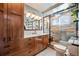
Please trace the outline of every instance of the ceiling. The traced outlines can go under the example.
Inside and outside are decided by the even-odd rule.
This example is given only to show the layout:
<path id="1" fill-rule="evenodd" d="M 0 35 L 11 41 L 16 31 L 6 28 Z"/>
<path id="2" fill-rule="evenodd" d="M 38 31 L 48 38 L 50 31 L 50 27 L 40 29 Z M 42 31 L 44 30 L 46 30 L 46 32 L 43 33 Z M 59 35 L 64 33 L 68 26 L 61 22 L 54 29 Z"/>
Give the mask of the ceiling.
<path id="1" fill-rule="evenodd" d="M 26 4 L 37 10 L 41 12 L 44 12 L 45 11 L 52 6 L 56 5 L 58 3 L 28 3 Z"/>

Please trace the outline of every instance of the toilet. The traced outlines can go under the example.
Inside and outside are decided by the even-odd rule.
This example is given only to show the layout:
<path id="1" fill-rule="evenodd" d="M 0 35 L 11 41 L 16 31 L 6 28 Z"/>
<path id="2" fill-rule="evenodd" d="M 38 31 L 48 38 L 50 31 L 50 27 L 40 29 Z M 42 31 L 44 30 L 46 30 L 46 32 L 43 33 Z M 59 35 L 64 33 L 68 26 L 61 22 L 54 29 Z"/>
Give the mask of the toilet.
<path id="1" fill-rule="evenodd" d="M 58 53 L 62 54 L 60 55 L 64 55 L 64 54 L 66 51 L 67 47 L 58 43 L 52 43 L 50 44 L 54 46 L 53 47 L 57 52 Z"/>

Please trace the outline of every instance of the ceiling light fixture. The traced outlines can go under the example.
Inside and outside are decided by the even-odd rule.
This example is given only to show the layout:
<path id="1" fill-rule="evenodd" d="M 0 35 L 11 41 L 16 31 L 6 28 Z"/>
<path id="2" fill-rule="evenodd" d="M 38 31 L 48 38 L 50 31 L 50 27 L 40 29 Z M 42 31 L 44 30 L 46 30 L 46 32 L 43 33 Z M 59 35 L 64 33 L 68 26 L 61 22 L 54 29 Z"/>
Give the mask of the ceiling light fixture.
<path id="1" fill-rule="evenodd" d="M 38 19 L 38 16 L 35 16 L 35 19 Z"/>
<path id="2" fill-rule="evenodd" d="M 31 14 L 32 13 L 26 13 L 26 17 L 29 17 Z"/>
<path id="3" fill-rule="evenodd" d="M 31 18 L 34 18 L 36 16 L 33 14 L 32 13 Z"/>
<path id="4" fill-rule="evenodd" d="M 39 20 L 43 18 L 39 17 Z"/>

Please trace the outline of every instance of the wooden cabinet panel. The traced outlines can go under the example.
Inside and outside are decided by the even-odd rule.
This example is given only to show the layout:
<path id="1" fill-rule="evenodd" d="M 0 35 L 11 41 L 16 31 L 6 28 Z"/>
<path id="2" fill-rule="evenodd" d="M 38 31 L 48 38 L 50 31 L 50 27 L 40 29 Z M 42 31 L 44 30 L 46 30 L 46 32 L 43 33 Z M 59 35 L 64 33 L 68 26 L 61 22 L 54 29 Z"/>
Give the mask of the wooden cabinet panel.
<path id="1" fill-rule="evenodd" d="M 24 28 L 23 19 L 24 21 L 23 17 L 23 12 L 24 14 L 23 10 L 24 12 L 23 5 L 24 4 L 17 4 L 19 3 L 13 4 L 9 4 L 5 3 L 5 4 L 0 3 L 0 55 L 5 55 L 9 53 L 13 52 L 23 47 L 23 36 L 24 29 L 23 26 Z"/>
<path id="2" fill-rule="evenodd" d="M 6 47 L 9 47 L 7 43 L 7 24 L 6 19 L 7 15 L 6 17 L 6 12 L 2 10 L 7 8 L 5 4 L 3 7 L 3 4 L 0 4 L 0 55 L 4 55 L 8 53 L 9 51 L 10 50 Z"/>
<path id="3" fill-rule="evenodd" d="M 8 42 L 9 42 L 11 47 L 14 48 L 13 50 L 19 49 L 20 46 L 19 43 L 22 38 L 22 31 L 21 33 L 22 29 L 22 24 L 21 26 L 22 22 L 22 17 L 20 16 L 8 13 Z"/>
<path id="4" fill-rule="evenodd" d="M 29 56 L 34 55 L 38 53 L 42 50 L 46 48 L 48 45 L 48 40 L 49 42 L 48 37 L 48 35 L 42 35 L 44 36 L 39 36 L 28 38 L 24 39 L 25 41 L 25 47 L 27 50 L 25 51 L 29 52 L 25 55 L 31 55 Z"/>
<path id="5" fill-rule="evenodd" d="M 3 50 L 4 52 L 4 43 L 5 39 L 3 37 L 3 28 L 4 30 L 3 25 L 4 22 L 2 16 L 3 18 L 3 14 L 4 13 L 0 12 L 0 55 L 3 55 L 4 54 Z"/>
<path id="6" fill-rule="evenodd" d="M 27 38 L 26 37 L 25 42 L 24 44 L 26 49 L 30 49 L 34 47 L 34 38 Z"/>
<path id="7" fill-rule="evenodd" d="M 0 11 L 3 7 L 3 3 L 0 3 Z"/>
<path id="8" fill-rule="evenodd" d="M 0 3 L 0 11 L 1 11 L 5 13 L 6 12 L 7 14 L 7 3 L 3 4 L 5 3 Z"/>
<path id="9" fill-rule="evenodd" d="M 44 35 L 43 38 L 43 46 L 46 47 L 48 46 L 49 40 L 48 35 Z"/>
<path id="10" fill-rule="evenodd" d="M 43 40 L 42 36 L 39 36 L 35 37 L 35 45 L 36 51 L 40 51 L 41 48 L 42 50 L 43 46 Z"/>
<path id="11" fill-rule="evenodd" d="M 9 3 L 8 6 L 9 13 L 10 12 L 17 14 L 22 15 L 23 9 L 23 4 L 21 3 Z"/>
<path id="12" fill-rule="evenodd" d="M 45 36 L 39 36 L 27 38 L 24 38 L 24 44 L 25 48 L 21 49 L 10 54 L 8 55 L 12 55 L 23 56 L 29 56 L 36 55 L 37 54 L 48 46 L 48 35 L 43 35 Z"/>
<path id="13" fill-rule="evenodd" d="M 8 31 L 7 29 L 8 33 L 7 38 L 8 38 L 8 42 L 10 46 L 9 50 L 10 48 L 10 53 L 11 53 L 20 49 L 23 48 L 23 34 L 24 30 L 23 27 L 24 29 L 23 25 L 24 27 L 23 22 L 24 18 L 23 17 L 23 12 L 24 14 L 23 10 L 24 12 L 23 5 L 24 4 L 19 3 L 21 4 L 17 3 L 12 4 L 14 3 L 10 4 L 8 4 L 8 11 L 7 16 L 8 14 L 7 20 L 8 18 L 7 22 L 8 20 L 7 24 L 8 22 Z"/>
<path id="14" fill-rule="evenodd" d="M 24 47 L 25 51 L 24 53 L 23 51 L 23 55 L 29 55 L 27 56 L 32 55 L 33 55 L 33 51 L 35 51 L 35 42 L 34 38 L 25 38 L 24 41 L 25 49 Z M 22 54 L 21 53 L 21 55 L 22 55 Z"/>

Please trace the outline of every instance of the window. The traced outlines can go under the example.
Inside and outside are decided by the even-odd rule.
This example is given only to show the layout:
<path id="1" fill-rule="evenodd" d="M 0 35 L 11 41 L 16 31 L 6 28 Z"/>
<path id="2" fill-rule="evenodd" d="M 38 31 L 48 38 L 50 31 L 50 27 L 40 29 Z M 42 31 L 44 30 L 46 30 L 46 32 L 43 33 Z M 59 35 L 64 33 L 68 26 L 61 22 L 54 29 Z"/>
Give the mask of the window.
<path id="1" fill-rule="evenodd" d="M 52 8 L 53 13 L 54 13 L 61 10 L 68 8 L 70 5 L 71 4 L 66 3 L 61 5 L 60 6 L 53 9 Z"/>
<path id="2" fill-rule="evenodd" d="M 70 25 L 72 21 L 71 19 L 71 15 L 69 14 L 63 14 L 65 15 L 61 15 L 57 18 L 53 20 L 52 18 L 52 25 L 61 25 L 59 26 L 64 25 Z"/>

